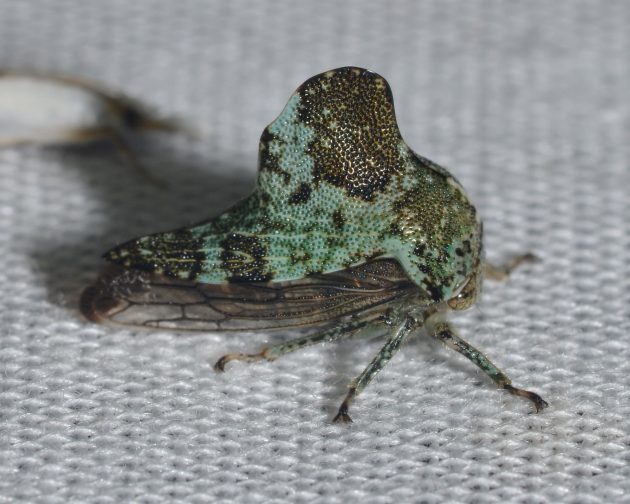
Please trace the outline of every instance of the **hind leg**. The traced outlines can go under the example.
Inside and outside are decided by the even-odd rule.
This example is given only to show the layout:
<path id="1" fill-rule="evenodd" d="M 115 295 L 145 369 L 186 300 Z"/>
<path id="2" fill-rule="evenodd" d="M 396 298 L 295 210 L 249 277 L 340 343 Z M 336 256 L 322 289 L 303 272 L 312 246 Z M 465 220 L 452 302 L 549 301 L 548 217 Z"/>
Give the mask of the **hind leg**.
<path id="1" fill-rule="evenodd" d="M 227 354 L 219 359 L 214 366 L 214 369 L 219 372 L 224 371 L 227 363 L 233 361 L 253 362 L 263 360 L 272 361 L 281 356 L 294 351 L 316 344 L 350 339 L 358 335 L 372 336 L 369 330 L 377 327 L 377 320 L 358 321 L 354 320 L 317 333 L 311 334 L 264 348 L 260 352 L 252 354 L 240 353 Z"/>

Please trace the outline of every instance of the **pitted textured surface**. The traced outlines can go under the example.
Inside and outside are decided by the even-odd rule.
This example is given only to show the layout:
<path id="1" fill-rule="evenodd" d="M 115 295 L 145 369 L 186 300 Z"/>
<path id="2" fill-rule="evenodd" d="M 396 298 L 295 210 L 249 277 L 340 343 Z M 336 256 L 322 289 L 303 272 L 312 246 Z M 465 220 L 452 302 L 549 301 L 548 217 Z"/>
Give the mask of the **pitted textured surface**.
<path id="1" fill-rule="evenodd" d="M 101 81 L 162 111 L 183 116 L 200 129 L 203 139 L 157 137 L 139 145 L 145 165 L 171 182 L 167 191 L 154 187 L 123 164 L 107 146 L 66 150 L 27 148 L 0 151 L 0 501 L 91 502 L 239 501 L 244 502 L 442 502 L 446 500 L 485 502 L 621 502 L 630 488 L 630 285 L 630 198 L 630 106 L 627 99 L 630 86 L 630 5 L 624 2 L 535 1 L 514 5 L 499 1 L 349 2 L 186 2 L 185 7 L 167 2 L 68 2 L 0 2 L 0 67 L 63 71 Z M 83 321 L 77 309 L 78 292 L 99 272 L 101 252 L 131 237 L 198 221 L 224 209 L 253 186 L 260 130 L 274 118 L 296 86 L 317 72 L 346 65 L 364 66 L 386 77 L 394 91 L 400 132 L 413 150 L 448 167 L 466 188 L 483 219 L 487 257 L 498 262 L 523 251 L 534 251 L 543 261 L 520 269 L 504 286 L 487 283 L 481 304 L 456 318 L 462 336 L 486 351 L 518 384 L 539 392 L 552 406 L 541 415 L 529 415 L 530 405 L 498 391 L 464 359 L 424 337 L 413 339 L 356 402 L 350 428 L 329 424 L 347 385 L 378 349 L 379 341 L 315 348 L 268 363 L 231 366 L 224 375 L 215 375 L 208 364 L 226 352 L 257 348 L 282 336 L 270 334 L 187 335 L 106 328 Z"/>
<path id="2" fill-rule="evenodd" d="M 106 258 L 122 266 L 210 284 L 298 280 L 314 274 L 339 272 L 380 257 L 395 258 L 426 297 L 430 296 L 437 303 L 451 298 L 479 269 L 481 253 L 481 224 L 475 209 L 459 183 L 443 168 L 414 154 L 402 139 L 396 123 L 391 92 L 385 80 L 378 74 L 354 67 L 344 67 L 318 74 L 300 86 L 278 117 L 265 129 L 261 137 L 257 185 L 251 195 L 215 218 L 195 226 L 133 239 L 107 252 Z"/>

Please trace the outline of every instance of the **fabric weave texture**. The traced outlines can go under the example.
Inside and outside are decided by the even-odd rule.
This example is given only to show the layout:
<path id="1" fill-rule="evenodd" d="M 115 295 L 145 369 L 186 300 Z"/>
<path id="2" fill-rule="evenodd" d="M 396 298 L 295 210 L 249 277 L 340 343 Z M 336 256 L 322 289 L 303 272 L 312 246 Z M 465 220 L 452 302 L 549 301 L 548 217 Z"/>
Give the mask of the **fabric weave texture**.
<path id="1" fill-rule="evenodd" d="M 630 92 L 630 3 L 620 0 L 503 2 L 499 0 L 258 2 L 253 0 L 168 2 L 1 0 L 0 9 L 0 68 L 48 71 L 90 78 L 145 102 L 162 114 L 181 117 L 199 131 L 198 137 L 157 135 L 140 138 L 133 146 L 154 175 L 168 181 L 168 188 L 157 188 L 125 164 L 108 145 L 61 148 L 22 147 L 0 150 L 0 502 L 322 502 L 522 502 L 628 503 L 630 488 Z M 520 386 L 539 392 L 551 405 L 543 414 L 533 414 L 529 403 L 501 392 L 469 362 L 421 333 L 413 339 L 355 402 L 350 426 L 330 423 L 348 385 L 381 346 L 379 340 L 309 348 L 271 363 L 232 364 L 222 376 L 212 372 L 211 363 L 228 351 L 252 351 L 292 334 L 181 334 L 99 326 L 84 320 L 77 309 L 78 295 L 104 265 L 100 255 L 113 245 L 135 236 L 194 223 L 216 214 L 252 190 L 259 136 L 300 83 L 319 72 L 346 65 L 363 66 L 384 76 L 392 86 L 400 129 L 410 148 L 450 169 L 469 192 L 483 218 L 487 258 L 497 264 L 530 250 L 542 261 L 522 267 L 504 284 L 486 283 L 482 302 L 454 319 L 463 337 L 483 350 Z"/>

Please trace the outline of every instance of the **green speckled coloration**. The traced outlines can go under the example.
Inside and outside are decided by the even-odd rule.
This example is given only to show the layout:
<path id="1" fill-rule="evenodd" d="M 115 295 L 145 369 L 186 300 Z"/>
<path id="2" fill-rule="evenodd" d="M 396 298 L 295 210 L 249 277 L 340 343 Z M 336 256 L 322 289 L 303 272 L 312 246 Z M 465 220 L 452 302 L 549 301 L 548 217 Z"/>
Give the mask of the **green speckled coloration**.
<path id="1" fill-rule="evenodd" d="M 107 258 L 124 266 L 207 283 L 284 281 L 302 278 L 312 274 L 334 272 L 364 263 L 378 257 L 395 258 L 402 266 L 411 280 L 436 302 L 450 299 L 478 271 L 482 253 L 481 225 L 474 208 L 461 186 L 446 170 L 414 153 L 401 138 L 396 121 L 390 87 L 381 76 L 359 68 L 347 67 L 320 74 L 308 80 L 294 93 L 280 116 L 265 129 L 261 138 L 258 182 L 252 194 L 218 217 L 190 228 L 146 236 L 118 246 L 106 254 Z"/>
<path id="2" fill-rule="evenodd" d="M 533 256 L 523 255 L 504 268 L 493 267 L 482 260 L 482 226 L 461 185 L 443 168 L 415 154 L 402 139 L 396 123 L 390 88 L 383 78 L 360 68 L 346 67 L 320 74 L 306 81 L 291 98 L 280 116 L 266 128 L 261 137 L 258 181 L 254 193 L 217 217 L 193 227 L 138 238 L 111 250 L 105 257 L 125 268 L 110 267 L 95 284 L 83 291 L 81 309 L 90 320 L 187 330 L 232 330 L 322 326 L 320 331 L 267 347 L 256 353 L 229 353 L 218 360 L 214 368 L 222 372 L 228 362 L 270 360 L 313 344 L 386 335 L 385 344 L 351 385 L 334 420 L 350 422 L 349 406 L 380 370 L 391 360 L 409 336 L 423 326 L 429 334 L 472 361 L 502 389 L 531 401 L 538 412 L 549 405 L 538 394 L 512 386 L 510 379 L 480 351 L 460 337 L 447 319 L 448 311 L 469 308 L 479 296 L 483 277 L 505 278 L 515 266 Z"/>

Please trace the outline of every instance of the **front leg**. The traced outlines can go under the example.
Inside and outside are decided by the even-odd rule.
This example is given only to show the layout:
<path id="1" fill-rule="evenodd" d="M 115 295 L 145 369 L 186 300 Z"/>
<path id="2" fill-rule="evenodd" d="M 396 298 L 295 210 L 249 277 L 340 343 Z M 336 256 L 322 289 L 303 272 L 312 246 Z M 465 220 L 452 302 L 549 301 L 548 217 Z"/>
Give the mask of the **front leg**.
<path id="1" fill-rule="evenodd" d="M 539 261 L 538 257 L 532 253 L 527 253 L 516 257 L 503 265 L 497 266 L 487 262 L 484 262 L 484 277 L 496 281 L 505 281 L 516 268 L 525 263 L 531 263 Z"/>
<path id="2" fill-rule="evenodd" d="M 500 387 L 512 394 L 528 399 L 533 403 L 537 413 L 547 407 L 548 403 L 537 394 L 533 392 L 512 386 L 511 381 L 508 376 L 497 367 L 481 352 L 460 337 L 455 329 L 449 322 L 445 320 L 443 313 L 438 312 L 428 318 L 426 322 L 426 326 L 428 333 L 454 350 L 463 355 L 476 365 Z"/>

